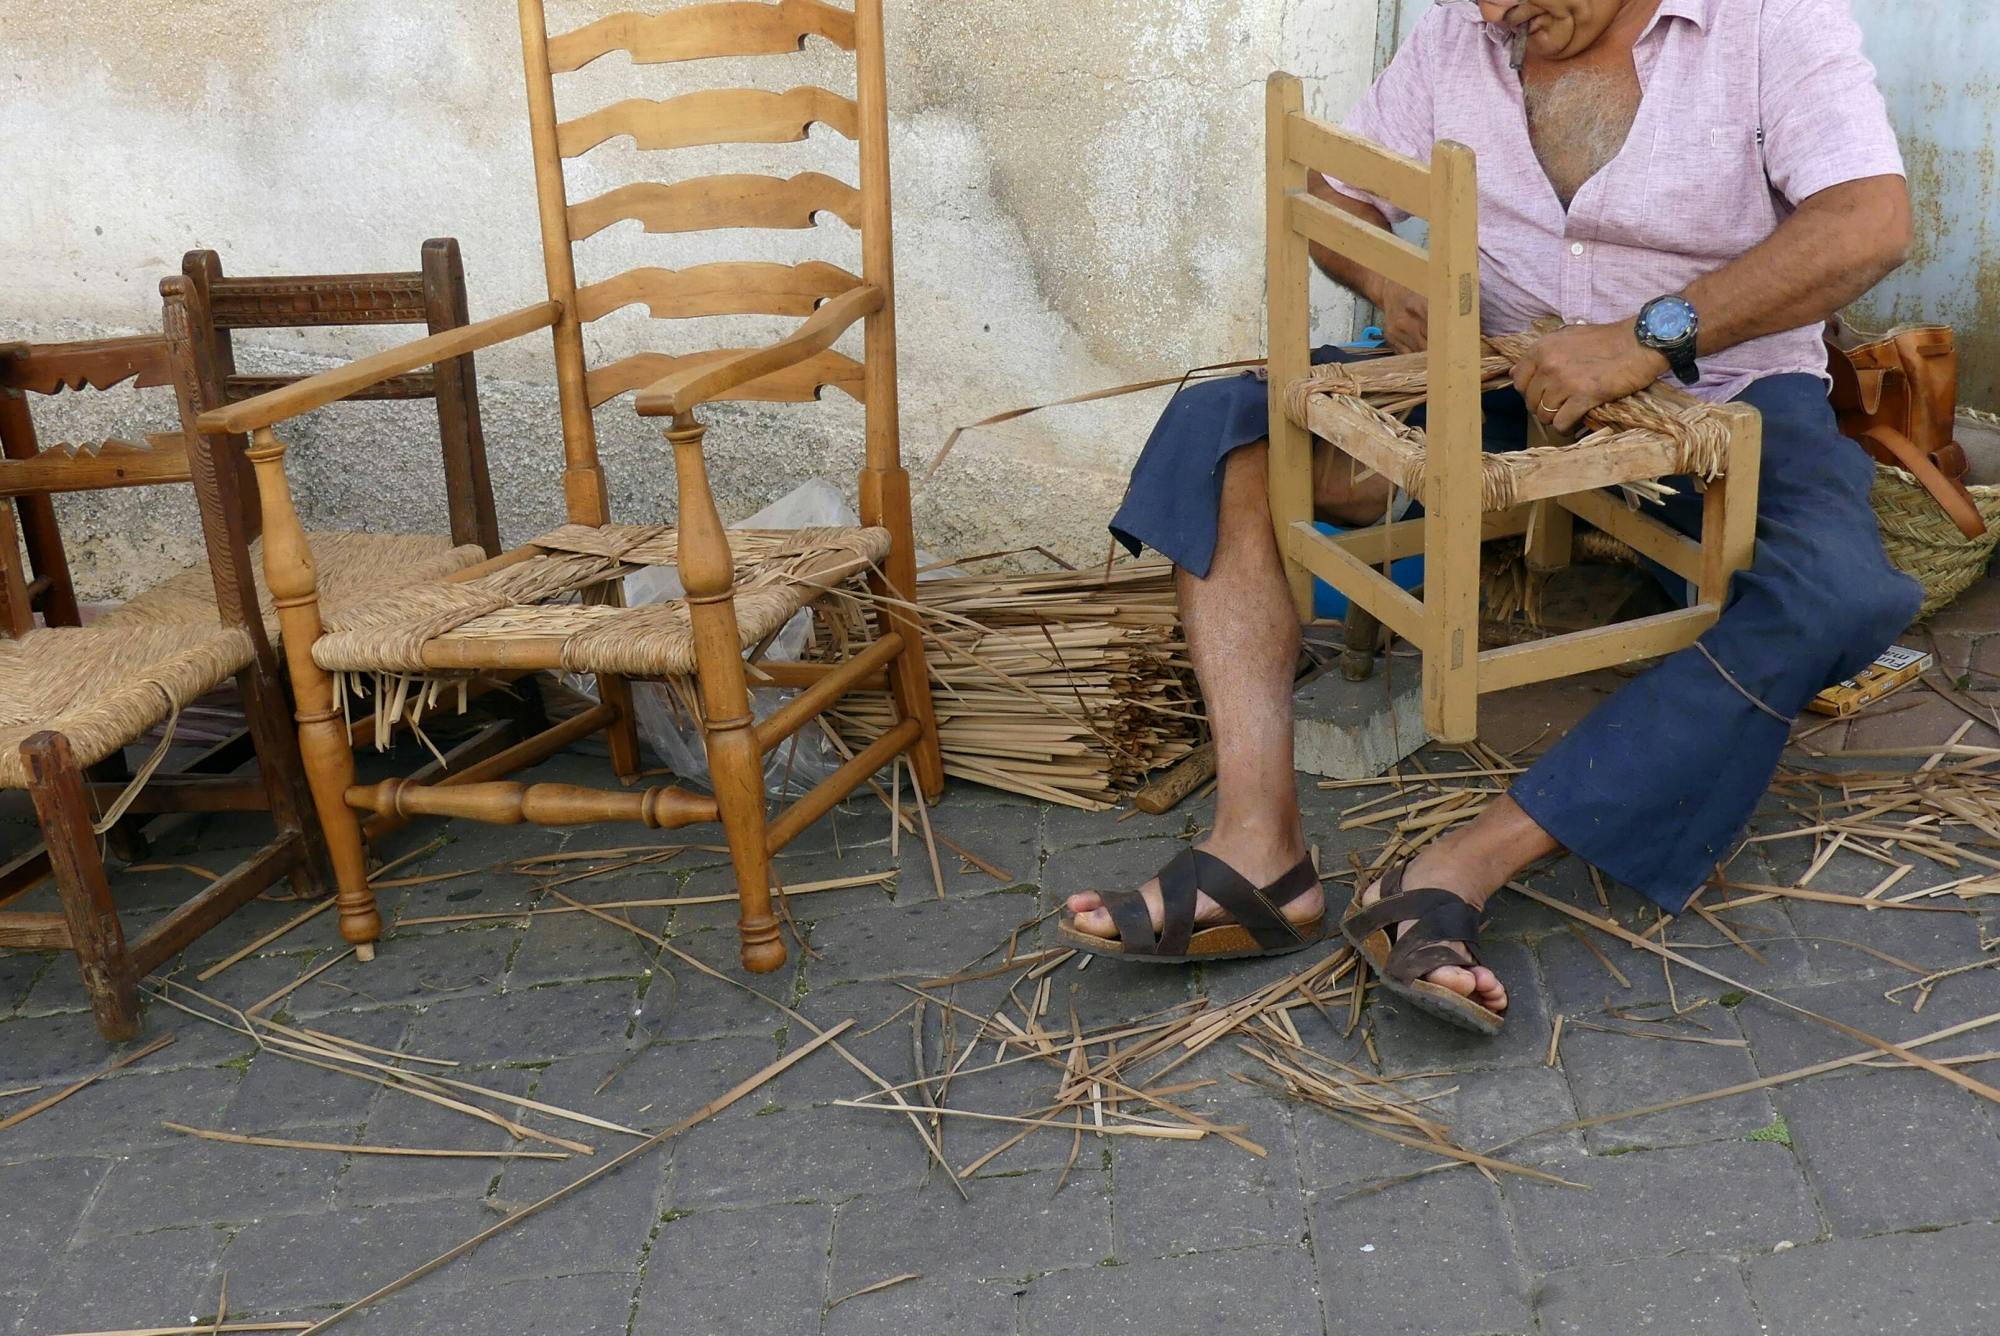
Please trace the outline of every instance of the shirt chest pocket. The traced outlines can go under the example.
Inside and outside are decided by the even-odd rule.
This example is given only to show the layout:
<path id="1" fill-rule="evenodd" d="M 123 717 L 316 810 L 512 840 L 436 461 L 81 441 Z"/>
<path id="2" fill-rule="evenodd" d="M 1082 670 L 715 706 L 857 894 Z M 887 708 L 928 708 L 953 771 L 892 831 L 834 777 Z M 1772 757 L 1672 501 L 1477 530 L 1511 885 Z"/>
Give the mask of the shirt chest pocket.
<path id="1" fill-rule="evenodd" d="M 1636 208 L 1623 221 L 1633 244 L 1674 254 L 1708 257 L 1725 263 L 1769 235 L 1777 221 L 1764 168 L 1760 129 L 1747 123 L 1695 124 L 1656 128 L 1648 153 L 1633 156 L 1643 162 L 1643 186 L 1622 193 Z"/>

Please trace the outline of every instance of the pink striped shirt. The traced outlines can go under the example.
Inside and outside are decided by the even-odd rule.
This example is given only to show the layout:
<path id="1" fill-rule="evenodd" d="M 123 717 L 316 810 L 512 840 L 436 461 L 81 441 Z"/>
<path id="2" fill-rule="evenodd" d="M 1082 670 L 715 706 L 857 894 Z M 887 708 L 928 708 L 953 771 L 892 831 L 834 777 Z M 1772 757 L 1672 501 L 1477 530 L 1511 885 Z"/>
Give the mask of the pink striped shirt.
<path id="1" fill-rule="evenodd" d="M 1353 131 L 1422 161 L 1438 139 L 1462 142 L 1478 153 L 1483 323 L 1488 332 L 1517 332 L 1548 316 L 1590 323 L 1630 322 L 1646 300 L 1683 289 L 1766 239 L 1801 200 L 1841 182 L 1904 172 L 1897 141 L 1847 0 L 1664 0 L 1633 51 L 1643 98 L 1624 149 L 1583 186 L 1566 213 L 1530 143 L 1519 75 L 1511 69 L 1504 29 L 1484 23 L 1472 3 L 1440 4 L 1422 15 L 1396 58 L 1346 120 Z M 1731 398 L 1755 379 L 1785 372 L 1826 373 L 1820 330 L 1812 326 L 1752 340 L 1702 359 L 1702 397 Z M 1400 221 L 1407 216 L 1379 199 L 1341 187 Z"/>

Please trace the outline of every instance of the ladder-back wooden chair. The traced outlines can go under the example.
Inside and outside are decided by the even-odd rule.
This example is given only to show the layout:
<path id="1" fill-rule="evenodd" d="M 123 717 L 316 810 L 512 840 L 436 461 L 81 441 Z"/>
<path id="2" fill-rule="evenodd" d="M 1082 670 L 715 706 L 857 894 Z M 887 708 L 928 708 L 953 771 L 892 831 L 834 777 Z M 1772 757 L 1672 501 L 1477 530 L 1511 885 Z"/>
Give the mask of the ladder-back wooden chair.
<path id="1" fill-rule="evenodd" d="M 751 971 L 777 970 L 787 956 L 771 901 L 771 857 L 882 766 L 906 754 L 923 792 L 937 797 L 944 781 L 918 626 L 905 601 L 915 590 L 909 485 L 899 452 L 885 68 L 880 0 L 846 9 L 818 0 L 694 4 L 654 14 L 623 13 L 552 37 L 540 0 L 519 0 L 549 301 L 348 366 L 200 417 L 205 448 L 226 449 L 231 433 L 250 433 L 264 514 L 264 564 L 281 613 L 306 763 L 340 883 L 343 931 L 352 942 L 372 941 L 381 928 L 363 876 L 356 812 L 561 825 L 626 819 L 660 829 L 719 819 L 726 832 L 739 888 L 742 959 Z M 329 614 L 290 496 L 277 424 L 418 367 L 545 329 L 552 329 L 565 453 L 566 527 L 448 579 Z M 828 386 L 859 400 L 867 410 L 860 528 L 726 534 L 708 481 L 700 407 L 723 400 L 812 401 Z M 428 698 L 442 681 L 502 670 L 561 670 L 595 675 L 601 704 L 488 762 L 428 786 L 401 780 L 358 787 L 335 677 Z M 677 271 L 643 268 L 579 288 L 573 245 L 613 223 L 637 221 L 650 233 L 813 226 L 821 213 L 859 228 L 863 261 L 859 277 L 823 264 L 716 263 Z M 629 783 L 640 769 L 629 680 L 695 680 L 714 796 L 669 786 L 630 792 L 499 780 L 592 732 L 607 732 L 615 772 Z M 815 35 L 856 56 L 857 96 L 807 86 L 780 93 L 734 88 L 626 101 L 559 118 L 556 80 L 617 52 L 639 66 L 720 58 L 798 55 Z M 858 143 L 858 186 L 816 172 L 633 182 L 583 200 L 572 197 L 563 166 L 624 135 L 642 151 L 801 141 L 819 123 Z M 633 390 L 640 414 L 666 418 L 677 473 L 678 527 L 612 525 L 591 410 Z M 805 607 L 865 573 L 875 595 L 879 636 L 844 663 L 758 666 L 759 680 L 801 689 L 785 708 L 761 722 L 752 718 L 745 657 Z M 767 821 L 762 761 L 848 691 L 886 684 L 897 702 L 898 723 L 810 793 Z M 586 356 L 584 325 L 636 301 L 660 319 L 748 313 L 806 317 L 790 335 L 766 347 L 634 356 L 594 367 Z M 677 565 L 687 597 L 634 610 L 619 606 L 623 577 L 648 565 Z M 860 362 L 832 347 L 854 325 L 865 330 Z"/>
<path id="2" fill-rule="evenodd" d="M 1479 694 L 1658 656 L 1690 645 L 1719 615 L 1731 575 L 1749 565 L 1754 549 L 1761 419 L 1748 405 L 1707 405 L 1662 385 L 1590 413 L 1582 441 L 1538 437 L 1520 452 L 1483 453 L 1481 393 L 1504 384 L 1529 338 L 1481 338 L 1475 161 L 1469 147 L 1440 141 L 1426 166 L 1305 114 L 1300 81 L 1280 73 L 1270 81 L 1267 106 L 1271 506 L 1279 549 L 1302 616 L 1311 619 L 1315 576 L 1346 594 L 1370 644 L 1376 619 L 1420 648 L 1426 728 L 1440 742 L 1475 739 Z M 1481 653 L 1479 646 L 1480 548 L 1486 539 L 1526 535 L 1530 566 L 1547 570 L 1569 561 L 1573 519 L 1583 519 L 1693 583 L 1699 594 L 1689 608 Z M 1429 297 L 1427 352 L 1315 369 L 1310 363 L 1309 248 L 1314 243 Z M 1312 524 L 1312 450 L 1316 436 L 1422 501 L 1424 517 L 1329 537 Z M 1606 490 L 1687 475 L 1705 487 L 1702 538 L 1692 540 Z M 1315 172 L 1378 196 L 1430 223 L 1427 249 L 1374 227 L 1309 193 Z M 1419 600 L 1385 575 L 1390 561 L 1418 553 L 1425 556 L 1425 585 Z M 1412 429 L 1397 416 L 1414 402 L 1428 405 L 1425 429 Z"/>
<path id="3" fill-rule="evenodd" d="M 289 878 L 300 895 L 318 896 L 326 886 L 325 859 L 275 665 L 254 638 L 255 608 L 230 590 L 211 588 L 206 618 L 174 623 L 82 626 L 51 498 L 54 494 L 188 481 L 190 458 L 179 433 L 80 445 L 43 446 L 36 437 L 27 396 L 165 384 L 173 371 L 165 340 L 156 335 L 73 344 L 22 345 L 0 350 L 0 496 L 13 504 L 0 504 L 0 786 L 30 792 L 45 843 L 0 868 L 0 906 L 16 901 L 53 875 L 61 912 L 0 910 L 0 947 L 69 950 L 76 955 L 99 1029 L 108 1041 L 128 1040 L 139 1028 L 137 981 L 276 882 Z M 276 829 L 266 845 L 133 941 L 126 940 L 97 837 L 158 813 L 269 809 Z M 255 779 L 234 778 L 232 759 L 211 751 L 174 774 L 156 770 L 180 710 L 233 677 L 239 686 L 259 764 Z M 124 750 L 164 724 L 167 730 L 134 789 L 120 765 Z M 29 536 L 31 567 L 20 551 L 23 531 Z"/>

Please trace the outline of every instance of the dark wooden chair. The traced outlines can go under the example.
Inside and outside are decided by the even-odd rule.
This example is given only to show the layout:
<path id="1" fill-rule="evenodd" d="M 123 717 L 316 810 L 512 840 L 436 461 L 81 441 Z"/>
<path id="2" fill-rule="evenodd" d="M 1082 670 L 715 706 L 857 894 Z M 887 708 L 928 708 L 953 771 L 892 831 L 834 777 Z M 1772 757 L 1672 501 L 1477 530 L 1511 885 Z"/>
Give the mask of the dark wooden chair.
<path id="1" fill-rule="evenodd" d="M 129 1039 L 139 1028 L 137 981 L 265 889 L 288 877 L 303 896 L 326 891 L 325 848 L 309 812 L 309 799 L 275 661 L 250 632 L 257 613 L 233 588 L 213 590 L 205 622 L 82 627 L 51 498 L 56 493 L 185 482 L 191 459 L 178 433 L 78 446 L 43 446 L 35 437 L 26 396 L 164 384 L 172 368 L 165 339 L 152 336 L 65 345 L 18 345 L 0 351 L 0 499 L 0 572 L 0 787 L 26 790 L 32 797 L 45 843 L 0 868 L 0 907 L 13 902 L 53 875 L 61 912 L 0 911 L 0 946 L 74 951 L 100 1031 L 110 1041 Z M 275 828 L 270 842 L 132 942 L 125 938 L 97 838 L 157 813 L 269 809 Z M 164 723 L 168 728 L 146 770 L 163 758 L 178 711 L 233 677 L 241 694 L 260 765 L 255 779 L 236 778 L 208 755 L 176 774 L 144 773 L 135 789 L 120 767 L 124 750 Z M 218 533 L 209 536 L 211 558 L 226 562 L 229 556 Z"/>
<path id="2" fill-rule="evenodd" d="M 367 887 L 358 811 L 385 817 L 440 814 L 501 823 L 575 824 L 624 819 L 660 829 L 720 820 L 736 867 L 742 958 L 751 971 L 775 971 L 787 958 L 771 896 L 771 856 L 884 765 L 907 754 L 922 791 L 937 797 L 944 779 L 919 629 L 910 608 L 915 570 L 908 476 L 901 462 L 897 407 L 886 83 L 880 0 L 704 3 L 611 17 L 551 36 L 541 0 L 519 0 L 549 300 L 523 310 L 413 344 L 201 416 L 197 449 L 233 458 L 249 433 L 264 515 L 264 565 L 279 602 L 305 760 L 340 884 L 343 932 L 352 943 L 373 942 L 381 927 Z M 565 451 L 567 526 L 469 571 L 335 612 L 290 498 L 276 425 L 424 366 L 546 329 L 552 330 Z M 707 479 L 701 407 L 728 400 L 811 402 L 833 387 L 866 405 L 860 528 L 786 533 L 726 533 Z M 559 670 L 595 675 L 602 704 L 489 762 L 429 785 L 399 780 L 361 787 L 340 713 L 340 678 L 373 677 L 381 690 L 425 699 L 437 685 L 501 671 Z M 607 732 L 615 774 L 629 783 L 640 768 L 628 683 L 632 679 L 695 682 L 714 795 L 669 786 L 634 792 L 501 782 L 501 777 L 597 730 Z M 827 264 L 725 263 L 638 269 L 579 287 L 574 244 L 618 222 L 637 222 L 653 234 L 816 225 L 824 216 L 860 231 L 861 275 Z M 556 80 L 615 53 L 637 65 L 760 57 L 792 60 L 816 36 L 855 56 L 856 96 L 805 85 L 783 92 L 709 88 L 655 101 L 637 97 L 561 119 Z M 818 123 L 858 144 L 858 186 L 819 172 L 632 181 L 590 198 L 572 198 L 563 165 L 625 135 L 642 151 L 800 141 Z M 635 390 L 640 414 L 667 418 L 678 483 L 678 527 L 612 525 L 591 410 Z M 763 760 L 849 691 L 889 684 L 897 719 L 885 734 L 788 810 L 767 815 Z M 802 688 L 792 704 L 762 722 L 751 716 L 747 659 L 800 609 L 842 594 L 846 580 L 867 576 L 875 639 L 842 663 L 756 666 L 761 680 Z M 729 314 L 804 317 L 789 335 L 764 347 L 639 354 L 592 366 L 584 326 L 636 304 L 661 321 Z M 620 607 L 623 577 L 647 565 L 677 565 L 687 597 L 637 610 Z M 860 361 L 833 347 L 850 328 L 863 330 Z"/>
<path id="3" fill-rule="evenodd" d="M 55 874 L 64 903 L 86 907 L 60 930 L 49 915 L 0 914 L 0 946 L 77 949 L 106 1037 L 126 1037 L 136 1026 L 136 980 L 283 874 L 314 895 L 331 888 L 329 877 L 301 874 L 275 844 L 204 897 L 127 949 L 90 831 L 131 781 L 123 749 L 211 688 L 237 677 L 251 728 L 205 752 L 179 774 L 155 774 L 105 834 L 113 852 L 130 862 L 144 855 L 143 823 L 163 813 L 261 808 L 279 783 L 291 806 L 272 810 L 323 865 L 325 854 L 301 770 L 282 677 L 277 612 L 258 559 L 261 522 L 254 477 L 240 459 L 221 471 L 178 430 L 78 447 L 43 447 L 27 396 L 172 385 L 184 426 L 201 412 L 287 385 L 303 377 L 245 374 L 237 368 L 232 331 L 315 325 L 422 324 L 441 334 L 466 324 L 466 280 L 455 240 L 427 241 L 419 270 L 398 273 L 230 278 L 213 252 L 190 252 L 182 274 L 163 282 L 166 333 L 64 345 L 0 345 L 0 496 L 13 498 L 0 539 L 0 586 L 11 643 L 0 645 L 0 787 L 29 787 L 41 812 L 47 847 L 22 853 L 0 870 L 0 906 Z M 400 375 L 360 398 L 436 401 L 450 534 L 315 533 L 307 539 L 335 605 L 471 567 L 500 550 L 470 357 Z M 83 624 L 52 493 L 192 482 L 202 497 L 206 560 Z M 520 682 L 510 706 L 434 767 L 468 766 L 545 724 L 532 680 Z M 51 778 L 39 789 L 16 752 L 49 726 L 66 746 L 40 763 Z M 225 778 L 255 756 L 265 777 L 249 784 Z M 354 729 L 359 744 L 376 736 L 376 720 L 364 719 Z M 402 821 L 377 817 L 366 833 L 379 837 Z M 61 775 L 85 767 L 77 800 Z"/>

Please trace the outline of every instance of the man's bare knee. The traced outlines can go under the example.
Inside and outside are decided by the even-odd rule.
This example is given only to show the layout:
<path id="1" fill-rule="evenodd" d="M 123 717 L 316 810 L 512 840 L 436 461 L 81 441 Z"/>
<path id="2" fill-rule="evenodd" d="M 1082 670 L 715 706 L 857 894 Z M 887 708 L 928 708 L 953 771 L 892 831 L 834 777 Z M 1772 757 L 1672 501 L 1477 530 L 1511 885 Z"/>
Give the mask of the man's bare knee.
<path id="1" fill-rule="evenodd" d="M 1324 441 L 1316 440 L 1314 444 L 1313 491 L 1314 512 L 1319 518 L 1347 527 L 1365 526 L 1379 522 L 1387 511 L 1393 492 L 1388 479 L 1377 473 L 1362 478 L 1359 464 Z"/>

